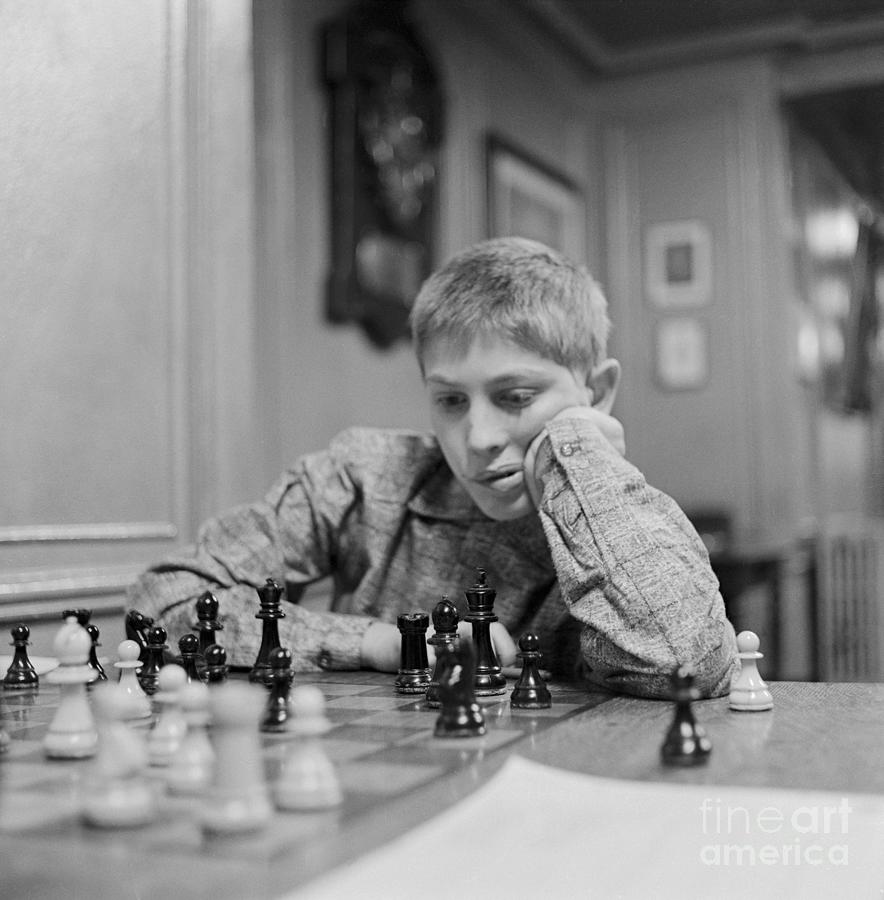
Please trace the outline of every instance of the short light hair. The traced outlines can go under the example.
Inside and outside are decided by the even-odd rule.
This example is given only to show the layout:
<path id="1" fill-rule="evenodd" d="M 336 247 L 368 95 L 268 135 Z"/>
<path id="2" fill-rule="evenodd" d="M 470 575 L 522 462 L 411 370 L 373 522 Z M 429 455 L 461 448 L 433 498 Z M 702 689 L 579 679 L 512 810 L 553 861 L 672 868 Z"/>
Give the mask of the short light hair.
<path id="1" fill-rule="evenodd" d="M 605 358 L 610 327 L 606 297 L 587 269 L 539 242 L 517 237 L 502 237 L 481 242 L 454 256 L 424 282 L 412 307 L 410 318 L 413 344 L 421 369 L 427 346 L 440 338 L 465 351 L 476 337 L 497 336 L 568 368 L 590 370 Z"/>

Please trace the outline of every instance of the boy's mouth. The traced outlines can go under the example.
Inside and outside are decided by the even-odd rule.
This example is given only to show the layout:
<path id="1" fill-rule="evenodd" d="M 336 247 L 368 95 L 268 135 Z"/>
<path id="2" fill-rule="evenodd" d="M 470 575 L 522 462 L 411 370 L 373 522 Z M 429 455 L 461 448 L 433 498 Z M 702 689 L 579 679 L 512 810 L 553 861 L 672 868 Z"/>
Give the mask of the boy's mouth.
<path id="1" fill-rule="evenodd" d="M 497 492 L 506 493 L 522 485 L 523 477 L 522 466 L 506 466 L 499 469 L 485 470 L 472 480 L 482 487 Z"/>

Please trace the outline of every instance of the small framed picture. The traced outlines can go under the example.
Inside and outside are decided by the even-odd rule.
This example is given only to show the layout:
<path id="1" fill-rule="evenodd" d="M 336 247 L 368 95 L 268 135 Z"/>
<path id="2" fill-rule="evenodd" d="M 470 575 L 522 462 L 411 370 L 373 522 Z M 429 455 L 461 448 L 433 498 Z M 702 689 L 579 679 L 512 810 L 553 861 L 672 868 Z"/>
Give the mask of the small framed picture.
<path id="1" fill-rule="evenodd" d="M 585 211 L 583 195 L 575 181 L 493 133 L 486 137 L 487 199 L 487 232 L 489 237 L 518 236 L 539 241 L 566 254 L 577 262 L 585 259 Z"/>
<path id="2" fill-rule="evenodd" d="M 706 325 L 696 318 L 688 316 L 673 316 L 660 319 L 656 324 L 654 337 L 655 345 L 655 378 L 661 388 L 672 391 L 701 389 L 708 381 L 708 333 Z"/>
<path id="3" fill-rule="evenodd" d="M 709 229 L 704 222 L 697 220 L 684 220 L 651 224 L 646 228 L 645 245 L 645 273 L 647 298 L 653 305 L 663 309 L 673 309 L 703 306 L 710 301 L 712 284 L 712 247 Z"/>

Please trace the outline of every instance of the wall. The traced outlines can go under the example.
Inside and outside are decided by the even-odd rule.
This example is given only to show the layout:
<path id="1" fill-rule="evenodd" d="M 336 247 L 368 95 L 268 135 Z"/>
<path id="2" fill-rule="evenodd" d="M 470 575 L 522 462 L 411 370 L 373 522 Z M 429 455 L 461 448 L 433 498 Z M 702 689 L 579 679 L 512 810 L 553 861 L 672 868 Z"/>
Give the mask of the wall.
<path id="1" fill-rule="evenodd" d="M 34 651 L 46 653 L 63 609 L 74 605 L 93 608 L 109 653 L 122 634 L 123 591 L 139 568 L 191 535 L 194 525 L 214 508 L 250 496 L 257 488 L 247 461 L 252 452 L 254 245 L 250 5 L 242 0 L 130 3 L 113 0 L 12 2 L 0 2 L 0 107 L 3 111 L 0 247 L 0 525 L 0 623 L 32 622 Z"/>
<path id="2" fill-rule="evenodd" d="M 381 354 L 353 327 L 331 327 L 322 319 L 328 226 L 328 137 L 318 67 L 317 28 L 342 2 L 198 0 L 119 4 L 118 0 L 0 0 L 0 83 L 3 237 L 0 247 L 0 421 L 0 627 L 30 622 L 35 654 L 48 654 L 62 610 L 76 605 L 93 608 L 107 656 L 120 638 L 125 587 L 144 566 L 190 540 L 203 517 L 261 492 L 286 464 L 351 423 L 422 427 L 426 417 L 415 363 L 406 344 Z M 577 82 L 565 66 L 506 19 L 504 3 L 418 3 L 418 18 L 447 86 L 448 122 L 442 173 L 439 252 L 440 258 L 485 235 L 483 135 L 491 126 L 590 188 L 592 163 Z"/>
<path id="3" fill-rule="evenodd" d="M 607 266 L 608 290 L 614 301 L 615 347 L 626 372 L 619 407 L 626 428 L 628 452 L 651 482 L 674 496 L 687 509 L 719 507 L 731 514 L 739 541 L 753 543 L 788 540 L 807 511 L 807 438 L 795 363 L 795 294 L 790 270 L 786 229 L 790 217 L 786 162 L 772 72 L 766 60 L 754 59 L 730 64 L 670 71 L 652 78 L 627 78 L 604 91 Z M 656 379 L 656 325 L 673 312 L 659 310 L 649 301 L 643 262 L 649 224 L 700 219 L 712 235 L 712 289 L 707 304 L 683 312 L 697 320 L 708 335 L 708 376 L 696 390 L 669 391 Z"/>

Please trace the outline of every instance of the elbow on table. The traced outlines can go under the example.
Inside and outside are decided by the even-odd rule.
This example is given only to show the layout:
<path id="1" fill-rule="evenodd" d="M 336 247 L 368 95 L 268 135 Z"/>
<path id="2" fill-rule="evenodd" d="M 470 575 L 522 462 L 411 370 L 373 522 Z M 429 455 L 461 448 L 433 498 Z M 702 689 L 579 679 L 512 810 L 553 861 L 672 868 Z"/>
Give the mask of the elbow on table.
<path id="1" fill-rule="evenodd" d="M 723 696 L 728 693 L 737 664 L 735 638 L 730 623 L 726 623 L 719 642 L 710 650 L 703 651 L 695 648 L 687 648 L 667 655 L 667 659 L 639 659 L 632 656 L 628 662 L 624 659 L 621 665 L 603 665 L 597 660 L 588 663 L 589 658 L 584 651 L 584 676 L 590 683 L 608 690 L 629 694 L 647 699 L 671 699 L 671 677 L 677 667 L 687 666 L 694 675 L 694 685 L 701 700 Z"/>

